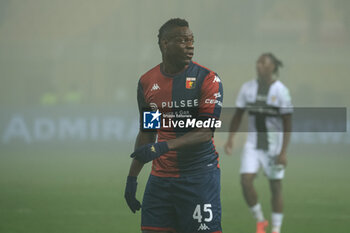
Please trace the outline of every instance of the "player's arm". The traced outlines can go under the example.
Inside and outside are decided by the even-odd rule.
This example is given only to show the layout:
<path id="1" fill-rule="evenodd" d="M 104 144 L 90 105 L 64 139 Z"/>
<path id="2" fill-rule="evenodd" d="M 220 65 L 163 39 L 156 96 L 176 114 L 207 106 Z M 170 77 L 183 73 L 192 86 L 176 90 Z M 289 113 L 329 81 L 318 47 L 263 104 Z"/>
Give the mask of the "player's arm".
<path id="1" fill-rule="evenodd" d="M 227 141 L 224 146 L 225 152 L 225 153 L 229 155 L 232 154 L 233 142 L 235 134 L 238 130 L 242 120 L 245 110 L 246 104 L 244 92 L 244 86 L 242 86 L 240 90 L 236 101 L 236 105 L 237 107 L 233 117 L 231 121 L 229 132 L 229 135 Z"/>
<path id="2" fill-rule="evenodd" d="M 287 165 L 287 161 L 286 154 L 288 145 L 290 141 L 290 137 L 292 128 L 292 118 L 293 106 L 291 101 L 291 97 L 287 88 L 285 88 L 280 91 L 279 96 L 281 104 L 280 109 L 280 113 L 282 114 L 283 134 L 283 142 L 280 154 L 278 155 L 276 163 L 281 164 L 285 166 Z"/>
<path id="3" fill-rule="evenodd" d="M 141 146 L 151 143 L 154 143 L 156 139 L 156 133 L 154 132 L 144 132 L 140 130 L 137 136 L 135 143 L 134 150 L 135 150 Z M 144 164 L 145 163 L 143 163 L 139 161 L 134 158 L 132 161 L 129 171 L 129 174 L 127 175 L 137 177 L 142 169 Z"/>
<path id="4" fill-rule="evenodd" d="M 133 159 L 131 163 L 128 175 L 127 180 L 124 196 L 129 207 L 133 213 L 134 213 L 141 208 L 140 202 L 136 199 L 137 181 L 137 177 L 145 164 L 135 159 Z M 134 150 L 139 147 L 147 144 L 155 142 L 156 136 L 156 132 L 144 132 L 140 130 L 137 136 L 135 143 Z M 137 93 L 137 98 L 140 115 L 141 120 L 142 110 L 147 107 L 141 83 L 139 81 Z"/>
<path id="5" fill-rule="evenodd" d="M 136 149 L 130 156 L 135 159 L 132 165 L 131 175 L 136 176 L 142 168 L 143 164 L 151 161 L 157 158 L 171 150 L 177 150 L 183 147 L 199 144 L 205 142 L 210 141 L 213 135 L 212 129 L 200 128 L 191 131 L 178 138 L 160 142 L 155 142 L 157 143 L 152 142 L 141 146 Z"/>
<path id="6" fill-rule="evenodd" d="M 145 164 L 139 161 L 134 158 L 131 163 L 127 180 L 124 196 L 129 207 L 133 213 L 134 213 L 141 208 L 141 204 L 140 203 L 136 198 L 137 182 L 137 178 L 144 165 Z M 155 142 L 156 137 L 156 133 L 150 132 L 143 132 L 140 130 L 137 136 L 135 144 L 134 149 L 138 148 L 143 145 Z"/>
<path id="7" fill-rule="evenodd" d="M 291 133 L 290 133 L 292 129 L 292 125 L 291 114 L 284 114 L 283 116 L 282 114 L 283 130 L 283 142 L 281 152 L 277 159 L 276 163 L 279 164 L 281 164 L 285 166 L 287 165 L 287 161 L 286 154 L 288 145 L 290 141 L 290 137 Z"/>
<path id="8" fill-rule="evenodd" d="M 195 129 L 187 133 L 182 136 L 175 139 L 172 139 L 168 141 L 167 142 L 169 149 L 170 150 L 177 150 L 183 147 L 185 147 L 198 144 L 205 142 L 210 141 L 213 135 L 213 131 L 210 129 L 205 128 L 201 128 L 199 129 Z"/>
<path id="9" fill-rule="evenodd" d="M 237 108 L 233 117 L 230 124 L 229 135 L 228 140 L 231 141 L 233 140 L 235 134 L 238 130 L 240 126 L 245 110 L 244 108 Z"/>
<path id="10" fill-rule="evenodd" d="M 156 132 L 146 132 L 141 130 L 141 121 L 143 113 L 143 111 L 149 107 L 149 106 L 146 101 L 141 80 L 138 82 L 137 93 L 137 100 L 139 113 L 140 123 L 140 129 L 135 141 L 134 150 L 134 151 L 138 148 L 142 146 L 150 143 L 154 143 L 156 139 Z M 129 171 L 129 177 L 131 176 L 133 177 L 137 177 L 142 169 L 144 163 L 133 158 Z"/>

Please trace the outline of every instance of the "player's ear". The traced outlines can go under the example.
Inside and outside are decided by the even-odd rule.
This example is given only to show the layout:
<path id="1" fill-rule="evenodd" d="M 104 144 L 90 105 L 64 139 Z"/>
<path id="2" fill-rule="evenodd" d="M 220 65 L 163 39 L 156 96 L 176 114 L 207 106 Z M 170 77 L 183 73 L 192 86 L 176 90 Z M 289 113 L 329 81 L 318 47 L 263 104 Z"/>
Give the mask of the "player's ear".
<path id="1" fill-rule="evenodd" d="M 167 40 L 163 38 L 163 39 L 160 40 L 160 47 L 163 52 L 167 50 L 167 46 L 168 42 Z"/>

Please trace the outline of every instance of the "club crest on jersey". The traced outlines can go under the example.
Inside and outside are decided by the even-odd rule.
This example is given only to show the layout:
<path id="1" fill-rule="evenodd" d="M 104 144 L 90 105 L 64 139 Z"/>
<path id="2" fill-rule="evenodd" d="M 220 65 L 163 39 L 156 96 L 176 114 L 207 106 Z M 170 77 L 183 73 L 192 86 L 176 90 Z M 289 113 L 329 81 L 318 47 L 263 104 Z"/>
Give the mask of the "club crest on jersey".
<path id="1" fill-rule="evenodd" d="M 196 77 L 187 77 L 186 80 L 186 89 L 194 89 L 195 87 L 196 81 Z"/>

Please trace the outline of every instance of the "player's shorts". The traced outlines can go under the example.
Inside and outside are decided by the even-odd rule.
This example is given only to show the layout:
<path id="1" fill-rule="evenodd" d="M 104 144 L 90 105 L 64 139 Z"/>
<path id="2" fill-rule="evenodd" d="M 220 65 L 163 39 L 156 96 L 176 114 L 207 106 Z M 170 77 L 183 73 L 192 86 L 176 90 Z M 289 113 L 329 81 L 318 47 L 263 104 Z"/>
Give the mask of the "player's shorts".
<path id="1" fill-rule="evenodd" d="M 159 177 L 150 175 L 144 194 L 142 206 L 142 213 L 141 228 L 142 230 L 175 232 L 180 233 L 192 233 L 196 232 L 215 233 L 221 233 L 221 212 L 220 189 L 220 169 L 216 168 L 203 174 L 176 178 L 172 177 Z"/>
<path id="2" fill-rule="evenodd" d="M 278 155 L 272 155 L 267 152 L 267 151 L 259 149 L 253 148 L 255 147 L 249 144 L 246 144 L 243 151 L 241 159 L 241 165 L 240 172 L 241 174 L 246 173 L 258 173 L 261 165 L 263 169 L 265 174 L 268 178 L 272 180 L 275 179 L 283 179 L 284 177 L 285 169 L 280 165 L 276 165 L 275 163 L 277 156 Z"/>

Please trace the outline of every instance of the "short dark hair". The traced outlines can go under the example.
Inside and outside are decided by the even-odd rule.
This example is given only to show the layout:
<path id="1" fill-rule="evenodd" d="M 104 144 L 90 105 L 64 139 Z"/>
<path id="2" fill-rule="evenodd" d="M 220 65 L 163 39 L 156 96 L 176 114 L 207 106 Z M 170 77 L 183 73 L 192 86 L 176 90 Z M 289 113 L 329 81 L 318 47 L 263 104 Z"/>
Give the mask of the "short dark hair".
<path id="1" fill-rule="evenodd" d="M 176 27 L 189 27 L 189 23 L 184 19 L 177 18 L 173 18 L 169 20 L 160 27 L 158 35 L 158 43 L 160 46 L 160 42 L 161 40 L 167 32 L 171 30 Z"/>
<path id="2" fill-rule="evenodd" d="M 277 75 L 278 75 L 279 69 L 281 67 L 283 67 L 283 65 L 282 61 L 277 58 L 273 53 L 264 53 L 263 56 L 266 56 L 270 58 L 273 63 L 275 67 L 273 72 Z"/>

